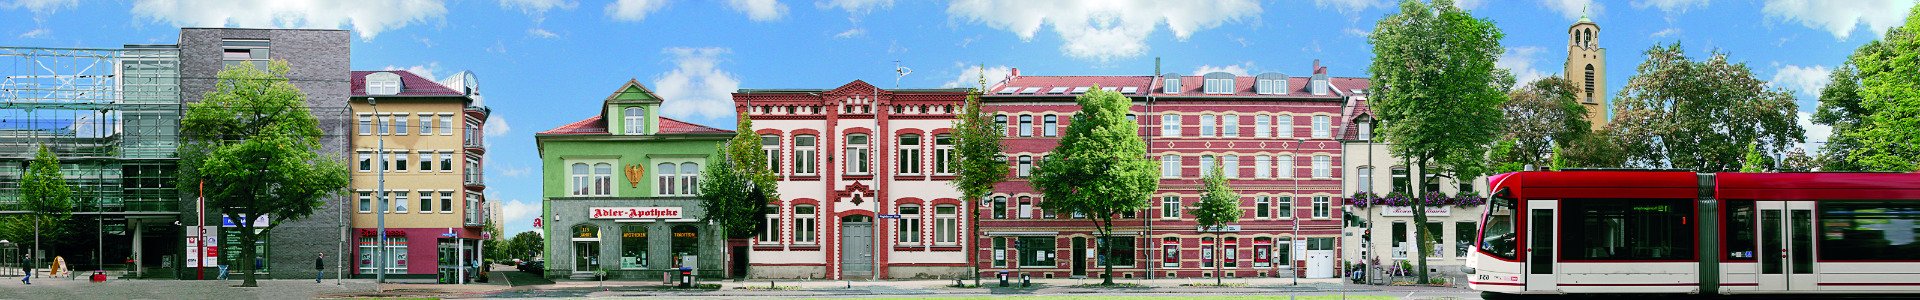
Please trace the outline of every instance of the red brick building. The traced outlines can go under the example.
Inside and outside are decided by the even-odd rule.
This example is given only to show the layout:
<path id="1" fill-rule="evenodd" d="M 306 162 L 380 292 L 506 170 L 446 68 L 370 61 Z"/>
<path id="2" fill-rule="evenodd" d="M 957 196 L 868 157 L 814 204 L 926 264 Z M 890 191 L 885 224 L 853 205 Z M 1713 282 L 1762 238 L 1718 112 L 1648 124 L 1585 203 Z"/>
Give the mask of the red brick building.
<path id="1" fill-rule="evenodd" d="M 1332 277 L 1339 273 L 1337 237 L 1341 234 L 1341 145 L 1338 141 L 1342 107 L 1348 98 L 1361 96 L 1369 85 L 1366 78 L 1333 78 L 1316 62 L 1310 76 L 1297 77 L 1276 73 L 1242 76 L 1219 72 L 1192 76 L 1022 76 L 1016 68 L 1009 78 L 989 88 L 983 96 L 987 110 L 1008 128 L 1003 149 L 1011 174 L 982 205 L 977 263 L 986 277 L 1001 271 L 1041 278 L 1078 277 L 1098 278 L 1102 261 L 1114 263 L 1116 278 L 1288 277 Z M 1115 256 L 1108 259 L 1095 252 L 1096 224 L 1079 216 L 1042 211 L 1037 205 L 1045 199 L 1027 181 L 1036 163 L 1052 149 L 1078 107 L 1073 98 L 1095 87 L 1124 94 L 1134 100 L 1133 113 L 1152 160 L 1162 167 L 1159 190 L 1148 199 L 1149 209 L 1115 220 Z M 1203 171 L 1221 163 L 1231 187 L 1242 196 L 1242 221 L 1216 231 L 1202 232 L 1190 212 L 1199 200 Z"/>

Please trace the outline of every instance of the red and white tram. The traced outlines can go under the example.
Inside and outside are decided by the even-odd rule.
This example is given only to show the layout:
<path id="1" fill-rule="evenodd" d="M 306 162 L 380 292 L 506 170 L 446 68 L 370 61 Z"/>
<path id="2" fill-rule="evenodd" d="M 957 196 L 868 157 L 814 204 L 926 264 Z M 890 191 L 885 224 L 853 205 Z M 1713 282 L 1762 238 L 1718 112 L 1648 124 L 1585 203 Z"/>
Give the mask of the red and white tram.
<path id="1" fill-rule="evenodd" d="M 1920 293 L 1920 173 L 1728 173 L 1706 174 L 1681 171 L 1605 171 L 1516 172 L 1489 177 L 1491 196 L 1474 251 L 1468 259 L 1470 288 L 1496 294 L 1666 293 L 1701 294 Z"/>

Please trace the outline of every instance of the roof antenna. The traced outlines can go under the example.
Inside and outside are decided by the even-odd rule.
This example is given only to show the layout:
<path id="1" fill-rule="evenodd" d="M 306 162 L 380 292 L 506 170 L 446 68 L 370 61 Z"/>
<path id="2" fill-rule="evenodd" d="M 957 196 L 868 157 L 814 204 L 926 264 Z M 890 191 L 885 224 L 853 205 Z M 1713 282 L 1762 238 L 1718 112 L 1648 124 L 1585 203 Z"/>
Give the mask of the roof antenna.
<path id="1" fill-rule="evenodd" d="M 911 73 L 912 71 L 910 68 L 904 67 L 900 65 L 900 61 L 896 60 L 895 62 L 896 66 L 895 70 L 897 74 L 896 79 L 896 84 L 895 88 L 898 89 L 899 87 L 901 78 Z"/>

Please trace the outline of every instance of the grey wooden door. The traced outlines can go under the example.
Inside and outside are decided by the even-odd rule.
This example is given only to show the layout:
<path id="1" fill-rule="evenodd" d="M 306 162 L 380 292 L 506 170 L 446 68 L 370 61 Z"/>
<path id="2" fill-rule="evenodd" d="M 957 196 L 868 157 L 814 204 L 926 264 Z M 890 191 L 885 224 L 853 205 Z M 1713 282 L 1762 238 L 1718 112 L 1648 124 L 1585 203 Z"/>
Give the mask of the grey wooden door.
<path id="1" fill-rule="evenodd" d="M 863 222 L 843 222 L 841 228 L 841 271 L 842 279 L 863 279 L 873 277 L 873 235 L 872 228 L 873 224 L 870 220 Z"/>

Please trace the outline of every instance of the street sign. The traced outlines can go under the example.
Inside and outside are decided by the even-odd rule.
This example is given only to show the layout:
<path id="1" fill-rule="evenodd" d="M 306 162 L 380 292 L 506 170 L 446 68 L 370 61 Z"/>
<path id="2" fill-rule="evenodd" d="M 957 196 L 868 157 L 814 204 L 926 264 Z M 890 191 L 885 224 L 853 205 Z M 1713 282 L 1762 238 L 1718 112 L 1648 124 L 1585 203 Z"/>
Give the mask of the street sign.
<path id="1" fill-rule="evenodd" d="M 533 227 L 539 228 L 542 227 L 542 219 L 540 218 L 536 218 L 533 223 Z"/>
<path id="2" fill-rule="evenodd" d="M 881 214 L 880 213 L 879 218 L 886 219 L 900 219 L 902 215 L 896 214 Z"/>

